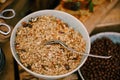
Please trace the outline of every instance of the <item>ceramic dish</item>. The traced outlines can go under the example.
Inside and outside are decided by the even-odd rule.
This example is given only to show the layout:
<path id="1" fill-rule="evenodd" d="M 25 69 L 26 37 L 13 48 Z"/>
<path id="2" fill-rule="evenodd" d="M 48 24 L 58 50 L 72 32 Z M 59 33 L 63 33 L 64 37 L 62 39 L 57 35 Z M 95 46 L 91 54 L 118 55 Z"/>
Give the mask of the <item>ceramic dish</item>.
<path id="1" fill-rule="evenodd" d="M 90 40 L 91 38 L 91 45 L 92 43 L 92 42 L 96 40 L 96 39 L 100 39 L 101 38 L 106 37 L 112 40 L 114 44 L 115 43 L 120 43 L 120 33 L 114 32 L 101 32 L 103 33 L 99 33 L 92 36 L 91 36 Z M 79 74 L 82 79 L 83 80 L 85 80 L 79 68 L 78 72 Z"/>
<path id="2" fill-rule="evenodd" d="M 72 71 L 69 72 L 65 74 L 56 76 L 52 76 L 44 75 L 33 72 L 25 67 L 26 66 L 23 66 L 19 59 L 15 49 L 15 41 L 16 33 L 17 29 L 21 26 L 21 23 L 25 21 L 26 22 L 28 22 L 29 19 L 39 16 L 44 15 L 49 15 L 54 16 L 62 20 L 68 24 L 68 25 L 73 26 L 74 29 L 80 32 L 80 33 L 83 37 L 86 42 L 86 53 L 89 53 L 90 49 L 90 40 L 89 35 L 84 25 L 77 19 L 71 15 L 67 13 L 61 11 L 53 10 L 43 10 L 35 12 L 31 14 L 30 14 L 19 21 L 16 25 L 12 32 L 10 40 L 10 43 L 12 54 L 19 65 L 23 68 L 28 72 L 33 75 L 39 78 L 48 79 L 48 80 L 53 79 L 51 80 L 56 79 L 57 79 L 65 77 L 75 72 L 76 71 L 83 65 L 87 58 L 87 56 L 83 56 L 79 66 Z"/>

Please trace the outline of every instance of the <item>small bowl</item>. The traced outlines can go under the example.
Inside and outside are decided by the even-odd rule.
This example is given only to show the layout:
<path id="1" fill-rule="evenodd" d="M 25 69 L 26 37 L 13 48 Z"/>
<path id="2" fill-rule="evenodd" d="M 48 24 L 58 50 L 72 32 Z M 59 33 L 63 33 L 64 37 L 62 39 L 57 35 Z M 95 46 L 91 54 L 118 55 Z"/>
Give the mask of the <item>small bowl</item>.
<path id="1" fill-rule="evenodd" d="M 22 22 L 28 22 L 28 20 L 30 20 L 32 18 L 39 16 L 45 15 L 49 15 L 54 16 L 62 20 L 66 23 L 72 27 L 76 30 L 80 32 L 80 33 L 83 37 L 86 42 L 86 53 L 89 53 L 90 49 L 90 40 L 89 35 L 84 25 L 77 19 L 71 15 L 67 13 L 61 11 L 53 10 L 40 10 L 42 11 L 38 11 L 30 14 L 19 21 L 14 28 L 11 35 L 10 41 L 10 45 L 12 53 L 12 54 L 19 65 L 23 68 L 29 73 L 35 76 L 36 77 L 46 79 L 50 79 L 48 80 L 53 79 L 51 80 L 56 79 L 57 79 L 65 77 L 73 73 L 79 69 L 85 62 L 87 58 L 87 56 L 83 56 L 79 66 L 75 69 L 72 71 L 62 75 L 52 76 L 44 75 L 36 73 L 28 69 L 24 66 L 23 65 L 20 61 L 15 49 L 15 44 L 16 32 L 19 27 L 20 27 Z"/>
<path id="2" fill-rule="evenodd" d="M 120 43 L 120 33 L 114 32 L 102 32 L 97 34 L 96 34 L 90 37 L 91 43 L 97 39 L 99 39 L 103 37 L 106 37 L 110 39 L 115 43 Z M 83 77 L 81 72 L 79 68 L 78 72 L 82 79 L 83 80 L 85 80 L 84 77 Z"/>

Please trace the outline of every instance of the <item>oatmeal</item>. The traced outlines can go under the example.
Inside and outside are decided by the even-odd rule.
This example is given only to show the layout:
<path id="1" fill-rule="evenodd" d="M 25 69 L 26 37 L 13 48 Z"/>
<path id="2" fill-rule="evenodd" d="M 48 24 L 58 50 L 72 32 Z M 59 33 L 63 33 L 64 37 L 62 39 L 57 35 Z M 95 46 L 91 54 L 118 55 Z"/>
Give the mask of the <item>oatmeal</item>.
<path id="1" fill-rule="evenodd" d="M 60 40 L 62 41 L 70 47 L 80 52 L 85 52 L 85 48 L 86 44 L 85 41 L 80 33 L 76 31 L 72 28 L 67 24 L 61 20 L 53 16 L 38 16 L 40 17 L 32 18 L 27 22 L 23 22 L 20 24 L 22 24 L 18 29 L 16 33 L 15 46 L 16 50 L 22 64 L 26 67 L 34 72 L 41 74 L 50 75 L 59 75 L 67 73 L 75 69 L 80 63 L 80 61 L 82 57 L 80 54 L 78 54 L 71 52 L 59 44 L 45 45 L 46 42 L 50 40 Z"/>

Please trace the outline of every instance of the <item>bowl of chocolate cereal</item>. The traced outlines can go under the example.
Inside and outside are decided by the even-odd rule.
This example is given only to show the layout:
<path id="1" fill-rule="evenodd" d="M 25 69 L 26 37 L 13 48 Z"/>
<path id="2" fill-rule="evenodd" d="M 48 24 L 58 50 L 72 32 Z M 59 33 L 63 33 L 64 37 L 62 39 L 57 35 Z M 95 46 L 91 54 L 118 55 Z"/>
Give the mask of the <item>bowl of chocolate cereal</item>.
<path id="1" fill-rule="evenodd" d="M 12 53 L 13 56 L 19 65 L 27 71 L 27 72 L 36 77 L 46 79 L 57 79 L 65 77 L 73 73 L 79 69 L 85 62 L 88 56 L 84 56 L 70 51 L 65 48 L 59 44 L 46 45 L 45 43 L 48 41 L 53 40 L 59 40 L 63 42 L 68 46 L 76 50 L 77 51 L 84 53 L 88 53 L 89 55 L 90 47 L 90 40 L 89 35 L 84 25 L 77 19 L 71 15 L 67 13 L 61 11 L 53 10 L 42 10 L 30 14 L 19 21 L 14 28 L 11 35 L 10 42 L 11 49 Z"/>
<path id="2" fill-rule="evenodd" d="M 107 59 L 94 58 L 88 57 L 88 58 L 85 63 L 78 71 L 82 79 L 83 80 L 119 80 L 120 76 L 119 70 L 120 72 L 119 64 L 120 64 L 119 60 L 120 62 L 120 33 L 116 32 L 102 32 L 97 34 L 96 34 L 92 36 L 91 37 L 91 45 L 90 54 L 101 55 L 105 56 L 106 55 L 111 56 L 111 58 Z"/>

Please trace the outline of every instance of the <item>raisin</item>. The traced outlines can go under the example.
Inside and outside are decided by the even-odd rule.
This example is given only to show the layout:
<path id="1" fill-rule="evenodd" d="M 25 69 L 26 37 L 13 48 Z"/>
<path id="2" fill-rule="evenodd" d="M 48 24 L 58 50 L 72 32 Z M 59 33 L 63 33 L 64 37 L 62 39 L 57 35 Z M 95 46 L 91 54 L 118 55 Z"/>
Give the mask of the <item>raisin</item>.
<path id="1" fill-rule="evenodd" d="M 70 68 L 69 64 L 65 64 L 64 66 L 66 70 L 69 70 Z"/>
<path id="2" fill-rule="evenodd" d="M 32 27 L 32 25 L 28 23 L 24 22 L 22 22 L 22 26 L 25 27 L 33 28 Z"/>

